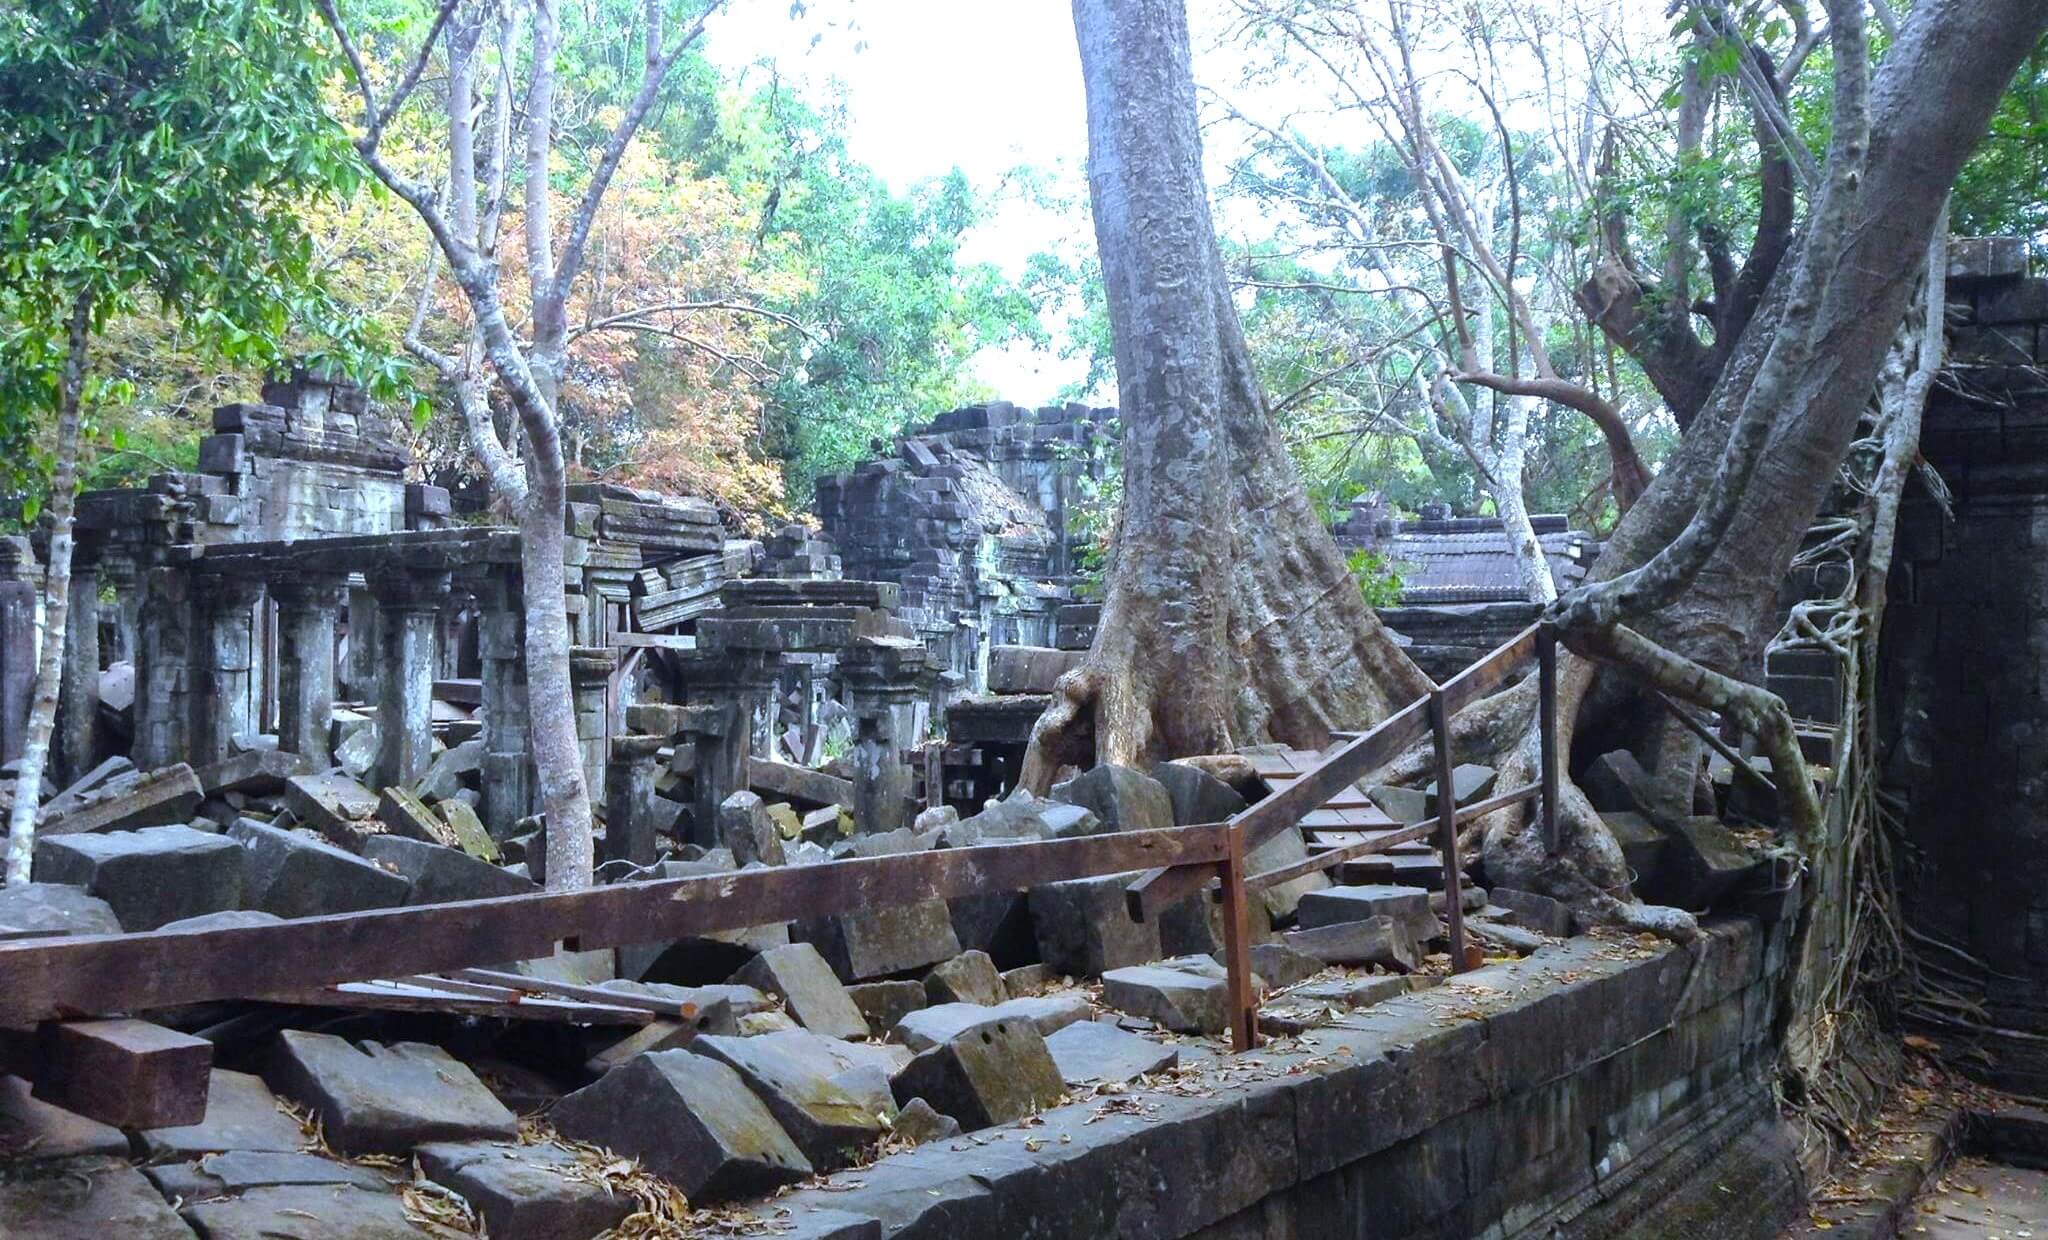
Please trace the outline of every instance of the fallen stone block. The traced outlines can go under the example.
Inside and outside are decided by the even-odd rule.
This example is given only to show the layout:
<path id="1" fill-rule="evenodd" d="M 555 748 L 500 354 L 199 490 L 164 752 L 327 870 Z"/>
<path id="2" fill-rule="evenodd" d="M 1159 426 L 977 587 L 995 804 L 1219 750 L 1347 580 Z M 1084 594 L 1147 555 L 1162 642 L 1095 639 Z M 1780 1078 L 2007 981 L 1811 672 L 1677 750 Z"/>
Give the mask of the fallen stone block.
<path id="1" fill-rule="evenodd" d="M 952 924 L 950 909 L 944 900 L 932 899 L 909 904 L 893 905 L 796 923 L 791 938 L 814 944 L 839 976 L 849 982 L 895 976 L 919 970 L 959 955 L 962 949 Z"/>
<path id="2" fill-rule="evenodd" d="M 1465 920 L 1466 933 L 1478 938 L 1485 947 L 1493 950 L 1495 954 L 1502 950 L 1517 956 L 1528 956 L 1551 941 L 1540 932 L 1487 918 L 1474 916 Z"/>
<path id="3" fill-rule="evenodd" d="M 118 1157 L 83 1157 L 30 1164 L 0 1178 L 0 1236 L 20 1240 L 193 1240 L 193 1233 L 143 1175 Z"/>
<path id="4" fill-rule="evenodd" d="M 186 822 L 192 817 L 205 794 L 190 766 L 180 763 L 149 772 L 132 771 L 116 775 L 69 803 L 62 815 L 45 811 L 38 832 L 43 837 L 134 829 Z"/>
<path id="5" fill-rule="evenodd" d="M 1455 804 L 1461 807 L 1483 799 L 1492 793 L 1497 781 L 1497 772 L 1491 767 L 1469 763 L 1456 765 L 1451 776 Z M 1425 813 L 1428 817 L 1441 815 L 1437 794 L 1437 783 L 1433 780 L 1422 789 L 1426 800 Z"/>
<path id="6" fill-rule="evenodd" d="M 419 798 L 426 801 L 442 801 L 454 798 L 464 785 L 465 779 L 481 770 L 485 754 L 484 741 L 478 736 L 446 749 L 434 756 L 417 782 L 414 790 Z"/>
<path id="7" fill-rule="evenodd" d="M 922 1098 L 913 1098 L 898 1111 L 892 1125 L 892 1134 L 915 1145 L 919 1145 L 960 1135 L 962 1130 L 959 1121 L 937 1112 Z"/>
<path id="8" fill-rule="evenodd" d="M 572 1139 L 592 1142 L 641 1162 L 651 1171 L 675 1184 L 694 1204 L 765 1193 L 809 1177 L 814 1168 L 739 1075 L 727 1065 L 684 1049 L 641 1055 L 591 1085 L 564 1098 L 550 1115 L 558 1131 Z"/>
<path id="9" fill-rule="evenodd" d="M 1632 812 L 1605 812 L 1600 816 L 1623 853 L 1624 861 L 1630 869 L 1635 890 L 1640 894 L 1663 890 L 1667 863 L 1671 850 L 1669 837 L 1641 814 Z"/>
<path id="10" fill-rule="evenodd" d="M 110 905 L 81 886 L 49 882 L 31 882 L 0 887 L 0 941 L 78 934 L 115 934 L 123 931 Z"/>
<path id="11" fill-rule="evenodd" d="M 743 866 L 757 861 L 769 865 L 783 865 L 785 860 L 782 837 L 760 797 L 752 792 L 743 790 L 731 794 L 719 805 L 717 827 L 719 843 L 731 852 L 737 866 Z"/>
<path id="12" fill-rule="evenodd" d="M 1043 963 L 1033 963 L 1005 970 L 1000 973 L 1006 994 L 1014 998 L 1039 995 L 1044 993 L 1060 980 L 1059 975 Z"/>
<path id="13" fill-rule="evenodd" d="M 536 884 L 505 869 L 446 846 L 392 834 L 371 837 L 364 842 L 363 857 L 390 870 L 411 883 L 405 903 L 415 905 L 523 894 L 540 890 Z"/>
<path id="14" fill-rule="evenodd" d="M 1411 824 L 1420 822 L 1429 816 L 1430 797 L 1420 789 L 1388 785 L 1375 785 L 1367 788 L 1367 797 L 1396 823 Z"/>
<path id="15" fill-rule="evenodd" d="M 1614 750 L 1595 757 L 1576 781 L 1595 809 L 1604 815 L 1609 812 L 1652 814 L 1652 781 L 1633 754 L 1626 750 Z"/>
<path id="16" fill-rule="evenodd" d="M 1170 761 L 1155 765 L 1150 775 L 1168 791 L 1175 825 L 1183 826 L 1227 821 L 1248 807 L 1245 798 L 1227 783 L 1197 766 L 1181 761 Z"/>
<path id="17" fill-rule="evenodd" d="M 1075 778 L 1054 786 L 1051 799 L 1087 808 L 1101 823 L 1103 832 L 1114 832 L 1171 828 L 1175 824 L 1172 800 L 1165 787 L 1157 780 L 1133 768 L 1104 762 Z"/>
<path id="18" fill-rule="evenodd" d="M 1291 948 L 1329 964 L 1354 965 L 1378 965 L 1397 972 L 1413 972 L 1419 960 L 1416 944 L 1406 926 L 1384 914 L 1367 919 L 1287 932 L 1282 939 Z"/>
<path id="19" fill-rule="evenodd" d="M 328 1140 L 343 1153 L 401 1152 L 427 1142 L 516 1136 L 517 1119 L 466 1066 L 438 1047 L 421 1043 L 355 1043 L 330 1035 L 287 1029 L 279 1034 L 265 1078 L 274 1088 L 320 1114 Z"/>
<path id="20" fill-rule="evenodd" d="M 394 1191 L 389 1183 L 369 1169 L 306 1153 L 231 1151 L 208 1156 L 200 1161 L 143 1166 L 142 1171 L 166 1198 L 192 1200 L 238 1194 L 256 1188 L 317 1185 L 344 1185 L 386 1194 Z"/>
<path id="21" fill-rule="evenodd" d="M 1310 929 L 1366 920 L 1376 916 L 1392 917 L 1417 946 L 1443 933 L 1436 913 L 1432 910 L 1430 893 L 1422 888 L 1380 884 L 1333 887 L 1304 897 L 1298 919 L 1301 928 Z"/>
<path id="22" fill-rule="evenodd" d="M 390 836 L 455 848 L 459 846 L 454 834 L 444 821 L 418 797 L 406 789 L 394 787 L 384 789 L 380 795 L 377 816 Z"/>
<path id="23" fill-rule="evenodd" d="M 1098 1021 L 1084 1021 L 1064 1027 L 1045 1040 L 1065 1083 L 1072 1088 L 1085 1084 L 1120 1084 L 1141 1076 L 1172 1069 L 1179 1064 L 1178 1049 Z"/>
<path id="24" fill-rule="evenodd" d="M 355 848 L 365 836 L 383 831 L 382 824 L 377 821 L 378 798 L 356 780 L 345 775 L 328 773 L 293 777 L 286 782 L 285 805 L 300 820 L 343 848 Z"/>
<path id="25" fill-rule="evenodd" d="M 1653 893 L 1647 886 L 1645 896 L 1670 905 L 1694 910 L 1707 908 L 1762 870 L 1766 863 L 1748 850 L 1741 839 L 1714 817 L 1694 816 L 1679 820 L 1667 834 L 1669 841 L 1663 874 Z"/>
<path id="26" fill-rule="evenodd" d="M 287 780 L 294 776 L 316 773 L 312 760 L 301 755 L 268 748 L 249 750 L 195 771 L 194 775 L 205 795 L 215 797 L 230 793 L 257 795 L 272 795 L 283 792 Z"/>
<path id="27" fill-rule="evenodd" d="M 1030 840 L 1068 838 L 1101 833 L 1105 828 L 1093 812 L 1085 806 L 1039 798 L 1018 790 L 1005 799 L 992 802 L 979 813 L 942 827 L 946 846 L 956 848 Z"/>
<path id="28" fill-rule="evenodd" d="M 139 1135 L 142 1148 L 152 1161 L 188 1160 L 224 1151 L 297 1152 L 310 1142 L 296 1121 L 280 1107 L 277 1097 L 257 1076 L 215 1067 L 209 1075 L 206 1113 L 200 1124 L 143 1130 Z"/>
<path id="29" fill-rule="evenodd" d="M 731 977 L 732 982 L 753 986 L 783 999 L 789 1014 L 806 1028 L 827 1036 L 852 1039 L 869 1037 L 870 1029 L 840 980 L 814 946 L 808 943 L 793 943 L 765 951 Z"/>
<path id="30" fill-rule="evenodd" d="M 18 1077 L 0 1075 L 0 1163 L 22 1163 L 96 1155 L 127 1156 L 129 1142 L 119 1128 L 72 1112 L 32 1096 L 30 1083 Z"/>
<path id="31" fill-rule="evenodd" d="M 154 930 L 168 922 L 234 907 L 241 901 L 244 850 L 234 840 L 176 825 L 105 833 L 86 833 L 38 838 L 34 853 L 34 877 L 40 881 L 75 885 L 107 903 L 123 929 L 132 932 Z"/>
<path id="32" fill-rule="evenodd" d="M 1027 1021 L 997 1018 L 977 1024 L 918 1054 L 892 1081 L 899 1105 L 921 1097 L 935 1110 L 958 1120 L 965 1130 L 972 1131 L 1015 1120 L 1057 1103 L 1064 1092 L 1064 1083 L 1042 1037 Z"/>
<path id="33" fill-rule="evenodd" d="M 890 1038 L 917 1053 L 941 1044 L 968 1029 L 997 1019 L 995 1009 L 988 1005 L 955 1002 L 922 1008 L 905 1014 L 891 1029 Z"/>
<path id="34" fill-rule="evenodd" d="M 795 1052 L 776 1037 L 709 1037 L 697 1039 L 690 1049 L 727 1065 L 737 1072 L 818 1172 L 825 1173 L 849 1165 L 857 1159 L 862 1149 L 882 1136 L 886 1128 L 871 1106 L 833 1082 L 833 1075 L 822 1072 L 816 1059 Z"/>
<path id="35" fill-rule="evenodd" d="M 398 1196 L 390 1191 L 329 1184 L 254 1188 L 234 1196 L 196 1201 L 185 1206 L 184 1214 L 207 1240 L 392 1240 L 419 1240 L 420 1230 L 411 1223 Z"/>
<path id="36" fill-rule="evenodd" d="M 1163 1028 L 1181 1033 L 1216 1034 L 1227 1028 L 1229 1009 L 1227 982 L 1220 978 L 1159 966 L 1136 966 L 1111 970 L 1103 975 L 1103 1003 L 1117 1010 L 1149 1020 Z"/>
<path id="37" fill-rule="evenodd" d="M 1060 676 L 1078 665 L 1085 655 L 1085 651 L 1069 651 L 1046 647 L 1010 645 L 994 645 L 989 648 L 988 691 L 993 694 L 1039 694 L 1052 693 Z"/>
<path id="38" fill-rule="evenodd" d="M 1135 922 L 1128 913 L 1123 892 L 1136 875 L 1097 876 L 1038 885 L 1030 891 L 1029 906 L 1043 964 L 1069 976 L 1095 976 L 1114 968 L 1146 962 L 1163 954 L 1158 922 Z"/>
<path id="39" fill-rule="evenodd" d="M 890 1030 L 909 1013 L 926 1007 L 930 1003 L 924 983 L 911 980 L 890 980 L 850 985 L 846 989 L 871 1030 Z"/>
<path id="40" fill-rule="evenodd" d="M 999 1017 L 1022 1019 L 1032 1024 L 1042 1036 L 1048 1036 L 1067 1025 L 1090 1018 L 1093 1010 L 1082 992 L 1070 990 L 1051 994 L 1016 997 L 996 1006 L 994 1010 Z"/>
<path id="41" fill-rule="evenodd" d="M 958 1003 L 999 1004 L 1008 998 L 1001 978 L 987 953 L 968 949 L 952 959 L 936 965 L 924 978 L 923 985 L 931 1004 Z"/>
<path id="42" fill-rule="evenodd" d="M 243 904 L 285 918 L 309 917 L 405 904 L 412 887 L 407 878 L 325 841 L 244 818 L 228 830 L 228 837 L 243 845 Z"/>
<path id="43" fill-rule="evenodd" d="M 1322 961 L 1298 951 L 1282 942 L 1253 944 L 1248 951 L 1253 972 L 1275 989 L 1282 989 L 1304 981 L 1326 968 Z"/>
<path id="44" fill-rule="evenodd" d="M 588 1178 L 588 1168 L 574 1153 L 557 1145 L 493 1142 L 431 1143 L 414 1152 L 426 1177 L 460 1194 L 481 1216 L 491 1240 L 581 1240 L 616 1226 L 638 1207 L 632 1196 L 610 1190 Z"/>
<path id="45" fill-rule="evenodd" d="M 496 841 L 492 838 L 475 809 L 467 800 L 458 797 L 445 800 L 437 804 L 438 812 L 455 837 L 457 845 L 468 855 L 487 862 L 497 862 L 501 855 Z"/>
<path id="46" fill-rule="evenodd" d="M 1535 893 L 1496 887 L 1489 892 L 1491 903 L 1512 913 L 1517 924 L 1551 937 L 1568 937 L 1571 932 L 1571 914 L 1569 908 L 1560 901 Z"/>
<path id="47" fill-rule="evenodd" d="M 129 774 L 135 770 L 134 764 L 126 756 L 114 756 L 105 760 L 42 805 L 39 811 L 39 822 L 46 822 L 72 812 L 91 799 L 89 795 L 115 778 Z"/>
<path id="48" fill-rule="evenodd" d="M 1264 905 L 1270 922 L 1284 924 L 1294 917 L 1302 899 L 1310 894 L 1329 888 L 1332 881 L 1325 872 L 1315 871 L 1256 892 L 1256 899 Z M 1247 870 L 1255 874 L 1281 868 L 1307 860 L 1308 854 L 1301 829 L 1291 827 L 1282 830 L 1247 855 Z"/>

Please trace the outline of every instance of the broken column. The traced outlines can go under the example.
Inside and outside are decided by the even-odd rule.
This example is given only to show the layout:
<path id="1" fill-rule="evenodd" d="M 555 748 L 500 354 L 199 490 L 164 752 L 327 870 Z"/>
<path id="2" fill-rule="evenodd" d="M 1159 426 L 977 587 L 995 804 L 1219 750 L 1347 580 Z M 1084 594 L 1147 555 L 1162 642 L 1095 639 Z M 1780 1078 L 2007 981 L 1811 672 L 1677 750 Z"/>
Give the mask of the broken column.
<path id="1" fill-rule="evenodd" d="M 376 601 L 369 586 L 351 586 L 348 592 L 348 642 L 347 659 L 342 678 L 353 700 L 375 700 L 378 682 L 378 622 Z"/>
<path id="2" fill-rule="evenodd" d="M 617 666 L 613 651 L 607 647 L 579 646 L 572 648 L 570 659 L 571 688 L 576 730 L 586 787 L 593 800 L 602 795 L 606 786 L 607 739 L 609 731 L 607 706 L 611 678 Z"/>
<path id="3" fill-rule="evenodd" d="M 260 582 L 218 576 L 200 583 L 193 600 L 201 663 L 193 705 L 193 733 L 189 761 L 196 766 L 212 765 L 234 755 L 255 731 L 254 702 L 255 635 L 254 610 L 263 590 Z"/>
<path id="4" fill-rule="evenodd" d="M 604 789 L 606 830 L 599 857 L 600 862 L 622 861 L 637 867 L 651 866 L 656 859 L 655 816 L 657 757 L 667 738 L 653 735 L 630 735 L 611 738 L 609 746 L 611 760 L 606 769 Z"/>
<path id="5" fill-rule="evenodd" d="M 481 687 L 481 715 L 485 748 L 482 773 L 484 823 L 494 839 L 509 838 L 519 820 L 529 814 L 533 795 L 532 770 L 528 755 L 529 728 L 524 649 L 524 614 L 521 578 L 515 567 L 494 566 L 475 587 Z"/>
<path id="6" fill-rule="evenodd" d="M 694 652 L 686 679 L 692 697 L 714 708 L 693 718 L 686 727 L 695 747 L 692 842 L 708 847 L 715 846 L 719 806 L 728 795 L 749 788 L 748 758 L 759 747 L 765 750 L 766 732 L 759 724 L 764 714 L 772 721 L 779 656 L 766 651 L 726 650 Z"/>
<path id="7" fill-rule="evenodd" d="M 921 741 L 917 726 L 929 672 L 924 645 L 914 638 L 866 637 L 857 640 L 839 659 L 843 702 L 857 720 L 857 741 L 854 755 L 853 808 L 857 830 L 873 833 L 887 832 L 909 824 L 912 776 L 900 757 L 903 746 Z"/>
<path id="8" fill-rule="evenodd" d="M 330 762 L 329 729 L 335 693 L 335 649 L 336 615 L 342 595 L 339 581 L 292 577 L 272 583 L 271 594 L 279 606 L 279 749 L 304 756 L 323 769 Z"/>
<path id="9" fill-rule="evenodd" d="M 16 760 L 21 754 L 30 698 L 35 677 L 37 565 L 27 538 L 18 536 L 0 539 L 0 762 Z"/>
<path id="10" fill-rule="evenodd" d="M 449 573 L 416 571 L 396 563 L 382 565 L 368 575 L 377 610 L 379 661 L 378 698 L 379 756 L 372 775 L 378 788 L 408 784 L 423 774 L 432 757 L 432 692 L 435 667 L 437 614 L 452 590 Z"/>
<path id="11" fill-rule="evenodd" d="M 185 571 L 155 566 L 144 571 L 140 611 L 150 622 L 138 628 L 132 759 L 139 768 L 149 770 L 185 760 L 191 752 L 192 698 L 197 676 L 194 664 L 198 656 L 193 619 L 192 586 Z M 0 634 L 5 630 L 4 616 L 0 616 Z M 8 648 L 9 642 L 0 638 L 0 648 Z M 0 691 L 0 706 L 4 706 L 4 691 Z"/>

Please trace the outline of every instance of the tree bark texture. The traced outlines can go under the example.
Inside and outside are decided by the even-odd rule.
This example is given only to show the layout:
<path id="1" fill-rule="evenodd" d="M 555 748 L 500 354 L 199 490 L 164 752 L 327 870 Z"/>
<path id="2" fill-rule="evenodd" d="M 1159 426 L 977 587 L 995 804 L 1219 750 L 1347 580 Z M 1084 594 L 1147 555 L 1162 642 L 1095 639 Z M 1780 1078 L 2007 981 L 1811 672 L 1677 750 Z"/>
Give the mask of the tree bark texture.
<path id="1" fill-rule="evenodd" d="M 1041 792 L 1061 765 L 1088 761 L 1079 724 L 1093 718 L 1096 760 L 1141 765 L 1172 756 L 1217 752 L 1269 737 L 1304 746 L 1322 745 L 1333 729 L 1371 724 L 1431 687 L 1379 624 L 1306 496 L 1258 389 L 1217 246 L 1205 188 L 1185 14 L 1180 0 L 1074 0 L 1074 15 L 1087 91 L 1091 198 L 1114 341 L 1123 434 L 1124 506 L 1113 534 L 1106 596 L 1094 646 L 1083 664 L 1063 678 L 1055 704 L 1036 727 L 1022 782 Z"/>
<path id="2" fill-rule="evenodd" d="M 37 670 L 9 820 L 5 881 L 11 885 L 30 882 L 39 796 L 56 722 L 66 643 L 73 539 L 72 526 L 78 462 L 81 400 L 93 305 L 91 293 L 80 292 L 75 299 L 68 327 L 67 353 L 60 384 L 55 465 L 51 480 L 48 508 L 51 530 L 44 586 L 44 616 Z"/>

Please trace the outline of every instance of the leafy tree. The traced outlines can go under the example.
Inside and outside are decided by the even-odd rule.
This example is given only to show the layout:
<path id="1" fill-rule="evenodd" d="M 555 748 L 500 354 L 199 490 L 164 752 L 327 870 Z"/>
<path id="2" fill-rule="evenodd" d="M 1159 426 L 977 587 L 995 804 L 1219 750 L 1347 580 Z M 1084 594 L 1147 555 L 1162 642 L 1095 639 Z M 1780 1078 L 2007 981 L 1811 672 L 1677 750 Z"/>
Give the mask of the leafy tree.
<path id="1" fill-rule="evenodd" d="M 0 5 L 0 220 L 0 308 L 8 341 L 0 353 L 0 384 L 17 419 L 31 409 L 55 419 L 47 450 L 49 553 L 44 585 L 45 628 L 18 788 L 40 785 L 54 724 L 70 593 L 71 523 L 84 409 L 110 388 L 89 370 L 92 342 L 114 316 L 143 306 L 179 321 L 211 353 L 238 365 L 268 365 L 295 318 L 336 325 L 332 304 L 320 296 L 312 246 L 298 214 L 305 200 L 349 193 L 359 173 L 346 145 L 323 125 L 318 102 L 328 63 L 309 34 L 308 7 L 293 0 L 251 5 L 234 0 L 106 0 L 96 4 Z M 10 883 L 28 880 L 37 798 L 24 794 L 11 807 L 7 871 Z M 35 429 L 17 420 L 3 434 L 20 442 Z"/>

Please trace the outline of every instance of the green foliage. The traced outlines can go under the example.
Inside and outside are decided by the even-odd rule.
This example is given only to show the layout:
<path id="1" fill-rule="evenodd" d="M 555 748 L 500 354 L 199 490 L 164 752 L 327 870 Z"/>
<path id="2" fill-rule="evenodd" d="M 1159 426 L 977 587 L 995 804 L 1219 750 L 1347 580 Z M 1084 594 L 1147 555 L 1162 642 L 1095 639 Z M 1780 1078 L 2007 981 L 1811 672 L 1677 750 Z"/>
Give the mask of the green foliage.
<path id="1" fill-rule="evenodd" d="M 1987 136 L 1958 176 L 1951 202 L 1952 229 L 1959 235 L 2018 235 L 2027 237 L 2037 251 L 2048 246 L 2048 163 L 2048 43 L 2042 43 L 2027 57 L 1991 120 Z"/>
<path id="2" fill-rule="evenodd" d="M 329 68 L 303 0 L 111 0 L 96 4 L 0 5 L 0 235 L 0 392 L 7 396 L 0 441 L 10 448 L 36 440 L 36 411 L 54 409 L 66 318 L 77 299 L 87 298 L 96 333 L 117 316 L 142 310 L 177 319 L 212 358 L 231 366 L 261 368 L 275 363 L 292 328 L 306 328 L 327 351 L 350 362 L 365 357 L 360 320 L 323 296 L 313 240 L 299 221 L 308 201 L 351 193 L 362 177 L 354 152 L 320 112 L 320 93 Z M 32 489 L 42 461 L 10 449 L 8 490 Z M 88 406 L 131 394 L 116 377 L 87 392 Z"/>
<path id="3" fill-rule="evenodd" d="M 1363 598 L 1367 605 L 1377 609 L 1399 606 L 1404 585 L 1404 576 L 1400 565 L 1369 549 L 1359 548 L 1346 559 L 1349 570 L 1358 584 Z"/>

